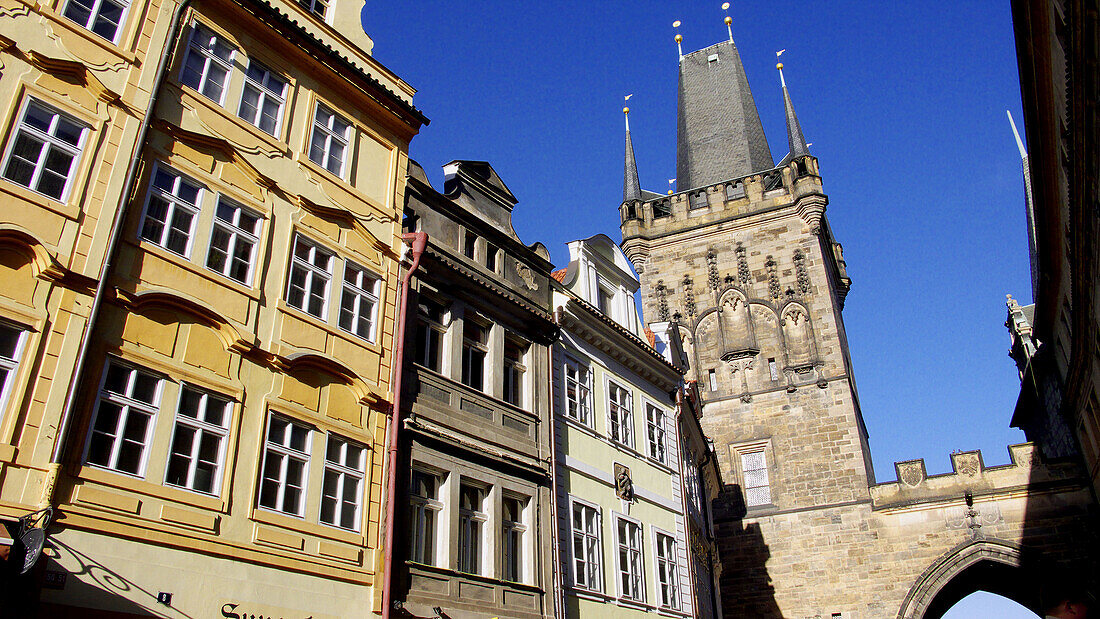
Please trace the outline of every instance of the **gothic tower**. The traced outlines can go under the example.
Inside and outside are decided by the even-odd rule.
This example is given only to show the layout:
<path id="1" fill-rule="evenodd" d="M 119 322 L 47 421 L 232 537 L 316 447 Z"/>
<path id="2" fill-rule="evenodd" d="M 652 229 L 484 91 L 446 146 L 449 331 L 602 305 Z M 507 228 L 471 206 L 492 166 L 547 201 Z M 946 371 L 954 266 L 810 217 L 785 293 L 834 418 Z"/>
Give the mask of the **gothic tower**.
<path id="1" fill-rule="evenodd" d="M 775 165 L 736 46 L 731 40 L 683 56 L 680 60 L 677 167 L 679 193 L 663 196 L 639 190 L 625 191 L 621 211 L 622 248 L 641 276 L 643 313 L 648 323 L 668 323 L 679 332 L 701 403 L 703 426 L 715 443 L 728 491 L 716 509 L 723 559 L 722 606 L 728 616 L 802 616 L 820 614 L 830 602 L 807 583 L 845 565 L 842 560 L 829 564 L 829 553 L 817 550 L 832 543 L 831 536 L 804 536 L 809 521 L 851 524 L 867 518 L 873 474 L 841 313 L 849 285 L 840 245 L 834 241 L 825 214 L 827 202 L 816 158 L 810 154 L 784 82 L 781 89 L 786 112 L 789 153 Z M 636 168 L 628 137 L 626 186 L 636 186 Z M 822 559 L 805 574 L 806 543 Z"/>

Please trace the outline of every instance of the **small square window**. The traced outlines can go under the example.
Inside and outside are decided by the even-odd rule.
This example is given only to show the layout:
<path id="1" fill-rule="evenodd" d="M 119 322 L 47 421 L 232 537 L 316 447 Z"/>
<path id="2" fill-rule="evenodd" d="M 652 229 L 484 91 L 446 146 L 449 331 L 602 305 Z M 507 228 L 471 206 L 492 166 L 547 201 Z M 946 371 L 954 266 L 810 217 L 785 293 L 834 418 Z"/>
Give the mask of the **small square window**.
<path id="1" fill-rule="evenodd" d="M 325 20 L 330 2 L 327 0 L 298 0 L 298 4 L 310 12 Z"/>
<path id="2" fill-rule="evenodd" d="M 12 387 L 22 353 L 26 333 L 24 329 L 8 323 L 0 322 L 0 419 L 2 419 Z"/>

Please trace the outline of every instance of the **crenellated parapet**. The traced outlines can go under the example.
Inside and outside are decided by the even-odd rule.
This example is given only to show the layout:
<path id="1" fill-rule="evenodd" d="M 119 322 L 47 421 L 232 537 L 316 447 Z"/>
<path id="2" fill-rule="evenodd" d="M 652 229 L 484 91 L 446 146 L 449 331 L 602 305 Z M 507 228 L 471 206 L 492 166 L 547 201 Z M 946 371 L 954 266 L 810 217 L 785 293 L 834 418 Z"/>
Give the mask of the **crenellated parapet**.
<path id="1" fill-rule="evenodd" d="M 895 462 L 896 480 L 875 485 L 870 488 L 873 508 L 879 510 L 910 507 L 915 505 L 958 501 L 970 497 L 1018 492 L 1022 495 L 1040 493 L 1044 488 L 1053 491 L 1081 480 L 1083 472 L 1076 462 L 1068 460 L 1047 461 L 1042 458 L 1037 446 L 1033 443 L 1022 443 L 1009 446 L 1010 464 L 987 467 L 979 450 L 951 453 L 952 473 L 928 475 L 924 459 Z"/>
<path id="2" fill-rule="evenodd" d="M 631 246 L 644 247 L 644 241 L 699 227 L 791 206 L 796 206 L 798 214 L 815 233 L 819 232 L 827 200 L 822 188 L 817 159 L 808 155 L 775 168 L 717 183 L 647 200 L 626 200 L 620 207 L 621 225 L 624 249 L 633 261 Z"/>

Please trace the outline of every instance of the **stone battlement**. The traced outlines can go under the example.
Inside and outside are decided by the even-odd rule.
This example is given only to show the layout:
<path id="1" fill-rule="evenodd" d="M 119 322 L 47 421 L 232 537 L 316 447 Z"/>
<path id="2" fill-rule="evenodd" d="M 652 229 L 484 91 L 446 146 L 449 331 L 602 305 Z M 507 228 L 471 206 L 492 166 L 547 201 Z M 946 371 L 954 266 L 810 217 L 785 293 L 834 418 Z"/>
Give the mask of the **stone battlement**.
<path id="1" fill-rule="evenodd" d="M 1008 446 L 1011 460 L 1009 464 L 989 467 L 985 465 L 980 450 L 951 453 L 952 472 L 928 476 L 924 459 L 895 462 L 896 480 L 877 484 L 870 488 L 873 509 L 903 508 L 911 505 L 960 500 L 969 492 L 974 496 L 1005 493 L 1018 489 L 1021 493 L 1034 492 L 1045 487 L 1059 487 L 1065 483 L 1081 479 L 1083 472 L 1076 462 L 1060 460 L 1056 461 L 1043 460 L 1035 443 L 1023 443 Z"/>
<path id="2" fill-rule="evenodd" d="M 624 202 L 620 208 L 624 243 L 635 237 L 652 237 L 728 218 L 743 216 L 791 204 L 801 196 L 821 193 L 821 182 L 815 157 L 807 156 L 773 169 L 754 173 L 750 175 L 647 200 L 633 200 Z"/>

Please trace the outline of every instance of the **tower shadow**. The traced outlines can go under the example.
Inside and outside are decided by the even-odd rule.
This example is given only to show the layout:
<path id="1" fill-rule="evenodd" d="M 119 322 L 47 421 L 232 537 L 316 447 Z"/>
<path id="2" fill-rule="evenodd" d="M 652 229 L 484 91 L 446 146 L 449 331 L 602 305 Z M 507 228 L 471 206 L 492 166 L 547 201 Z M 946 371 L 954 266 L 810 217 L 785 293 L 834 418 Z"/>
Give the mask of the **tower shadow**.
<path id="1" fill-rule="evenodd" d="M 725 617 L 753 617 L 759 619 L 779 619 L 783 617 L 774 597 L 774 586 L 766 564 L 772 554 L 763 537 L 759 524 L 744 521 L 747 511 L 742 488 L 739 484 L 725 484 L 721 493 L 713 502 L 714 518 L 718 542 L 718 550 L 722 568 L 720 580 L 722 610 Z"/>

